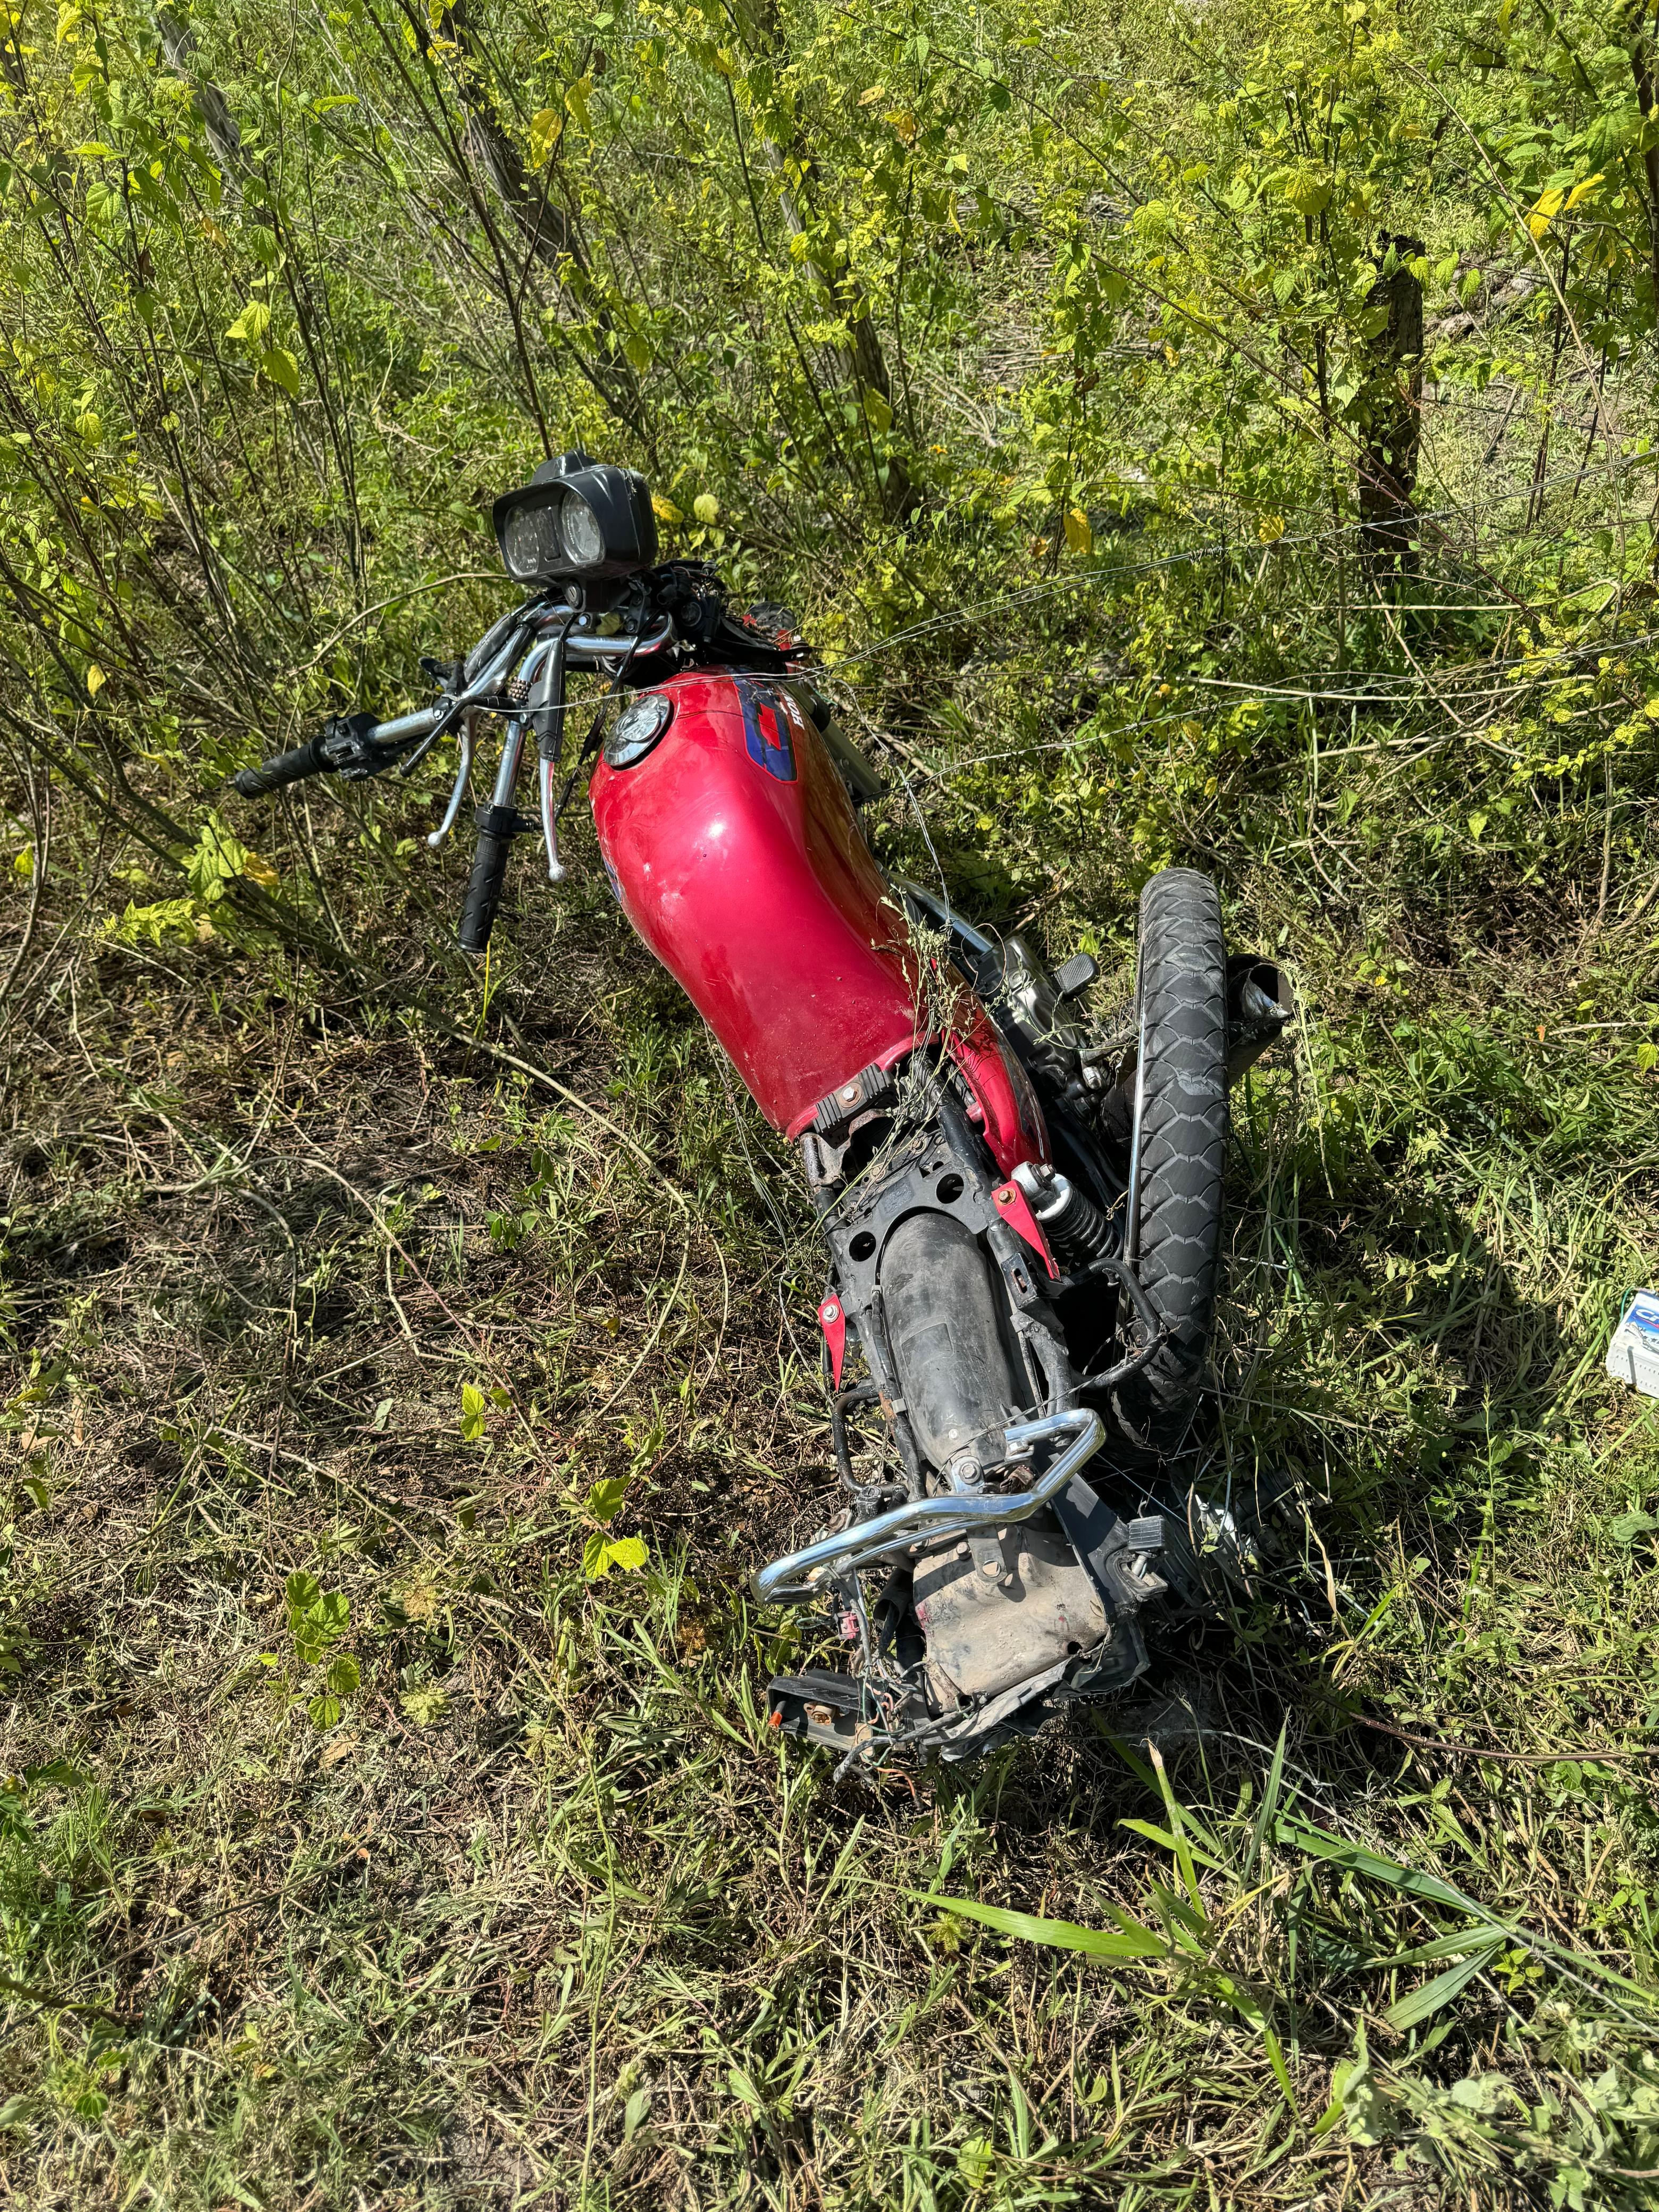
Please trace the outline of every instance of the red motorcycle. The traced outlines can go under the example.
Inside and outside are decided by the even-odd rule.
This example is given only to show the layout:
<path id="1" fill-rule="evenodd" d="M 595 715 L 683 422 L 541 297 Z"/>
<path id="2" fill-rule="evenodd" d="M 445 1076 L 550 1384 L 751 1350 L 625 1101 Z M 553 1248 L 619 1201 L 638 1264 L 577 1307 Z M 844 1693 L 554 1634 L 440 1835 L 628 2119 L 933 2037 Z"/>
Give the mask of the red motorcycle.
<path id="1" fill-rule="evenodd" d="M 858 1759 L 905 1751 L 957 1759 L 1038 1728 L 1066 1702 L 1121 1691 L 1148 1663 L 1141 1617 L 1206 1607 L 1206 1551 L 1227 1532 L 1166 1470 L 1192 1427 L 1214 1309 L 1228 1083 L 1277 1036 L 1289 1016 L 1278 971 L 1262 960 L 1226 957 L 1215 885 L 1193 871 L 1166 869 L 1142 893 L 1134 1007 L 1097 1030 L 1072 1012 L 1097 972 L 1083 952 L 1051 972 L 1025 939 L 973 927 L 941 894 L 884 873 L 860 831 L 859 813 L 884 787 L 846 734 L 781 610 L 737 612 L 707 563 L 659 560 L 653 507 L 643 477 L 574 452 L 496 502 L 493 519 L 506 569 L 527 593 L 458 665 L 424 662 L 437 702 L 389 722 L 336 717 L 314 740 L 234 778 L 246 798 L 320 772 L 356 779 L 413 766 L 453 730 L 460 763 L 434 847 L 453 829 L 467 794 L 479 723 L 499 717 L 506 732 L 490 802 L 477 806 L 477 845 L 458 933 L 471 953 L 487 946 L 514 838 L 540 832 L 550 880 L 562 878 L 556 823 L 586 762 L 602 862 L 630 923 L 701 1011 L 769 1123 L 798 1147 L 830 1261 L 818 1312 L 840 1504 L 820 1533 L 752 1576 L 761 1601 L 825 1603 L 846 1660 L 772 1681 L 771 1723 Z M 568 677 L 576 669 L 608 674 L 611 692 L 564 776 Z M 533 744 L 539 805 L 532 818 L 515 805 L 526 753 Z"/>

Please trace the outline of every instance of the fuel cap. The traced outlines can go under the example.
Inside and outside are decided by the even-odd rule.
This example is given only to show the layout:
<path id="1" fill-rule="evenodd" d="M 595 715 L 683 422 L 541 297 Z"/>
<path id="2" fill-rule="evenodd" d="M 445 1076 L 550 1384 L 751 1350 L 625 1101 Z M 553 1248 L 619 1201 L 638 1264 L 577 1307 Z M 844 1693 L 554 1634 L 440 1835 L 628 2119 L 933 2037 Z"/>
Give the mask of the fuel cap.
<path id="1" fill-rule="evenodd" d="M 660 739 L 672 718 L 673 709 L 672 700 L 659 691 L 639 696 L 619 714 L 603 741 L 603 758 L 614 769 L 626 769 L 640 762 Z"/>

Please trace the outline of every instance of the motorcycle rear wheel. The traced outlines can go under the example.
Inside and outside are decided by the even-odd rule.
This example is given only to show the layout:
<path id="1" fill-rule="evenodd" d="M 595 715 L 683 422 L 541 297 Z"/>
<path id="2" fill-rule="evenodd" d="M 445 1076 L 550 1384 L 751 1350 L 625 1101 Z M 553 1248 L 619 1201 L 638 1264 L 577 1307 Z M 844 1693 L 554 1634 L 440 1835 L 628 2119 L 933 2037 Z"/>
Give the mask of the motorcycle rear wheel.
<path id="1" fill-rule="evenodd" d="M 1124 1435 L 1135 1447 L 1166 1458 L 1177 1453 L 1189 1435 L 1206 1377 L 1217 1289 L 1226 1129 L 1226 962 L 1218 897 L 1213 880 L 1194 871 L 1171 867 L 1153 877 L 1142 890 L 1137 970 L 1137 1006 L 1139 1046 L 1139 1167 L 1130 1233 L 1137 1271 L 1150 1303 L 1171 1334 L 1150 1361 L 1113 1394 L 1113 1412 Z"/>

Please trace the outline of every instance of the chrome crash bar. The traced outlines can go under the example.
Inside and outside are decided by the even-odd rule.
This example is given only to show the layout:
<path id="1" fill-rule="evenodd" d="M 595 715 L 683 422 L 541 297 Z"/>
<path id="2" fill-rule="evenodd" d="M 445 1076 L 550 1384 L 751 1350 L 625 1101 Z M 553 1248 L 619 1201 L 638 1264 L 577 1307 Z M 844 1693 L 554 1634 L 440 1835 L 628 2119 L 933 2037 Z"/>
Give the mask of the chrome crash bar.
<path id="1" fill-rule="evenodd" d="M 1036 1445 L 1069 1440 L 1030 1490 L 1014 1493 L 960 1493 L 914 1500 L 816 1540 L 755 1571 L 750 1581 L 754 1594 L 763 1603 L 816 1596 L 827 1583 L 874 1563 L 913 1543 L 987 1531 L 1028 1519 L 1058 1496 L 1103 1442 L 1103 1427 L 1097 1412 L 1081 1407 L 1010 1426 L 1004 1434 L 1011 1456 L 1025 1457 Z"/>

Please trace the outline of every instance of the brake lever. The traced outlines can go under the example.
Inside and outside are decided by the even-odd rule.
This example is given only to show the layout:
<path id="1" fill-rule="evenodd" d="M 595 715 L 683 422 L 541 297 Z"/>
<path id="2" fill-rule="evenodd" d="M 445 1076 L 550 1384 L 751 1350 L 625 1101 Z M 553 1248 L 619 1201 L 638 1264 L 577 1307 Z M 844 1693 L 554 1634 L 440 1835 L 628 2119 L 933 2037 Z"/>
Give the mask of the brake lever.
<path id="1" fill-rule="evenodd" d="M 554 796 L 554 775 L 563 748 L 563 726 L 566 710 L 566 652 L 574 615 L 568 614 L 553 637 L 539 670 L 527 718 L 538 745 L 537 781 L 548 879 L 550 884 L 562 882 L 568 873 L 560 857 L 557 838 L 558 810 Z"/>
<path id="2" fill-rule="evenodd" d="M 476 658 L 485 646 L 507 633 L 507 642 L 486 665 L 482 675 L 465 688 L 447 688 L 436 710 L 437 719 L 402 763 L 399 773 L 407 777 L 432 749 L 469 711 L 511 712 L 512 702 L 504 696 L 498 699 L 490 694 L 491 683 L 507 674 L 529 623 L 521 607 L 494 626 L 473 653 Z M 455 672 L 453 665 L 446 665 L 425 658 L 421 665 L 429 676 L 436 671 L 452 678 Z M 463 678 L 467 663 L 461 664 Z"/>
<path id="3" fill-rule="evenodd" d="M 560 856 L 557 840 L 557 815 L 553 790 L 554 774 L 557 764 L 556 757 L 540 756 L 537 761 L 541 821 L 550 884 L 556 884 L 564 880 L 568 872 Z"/>

